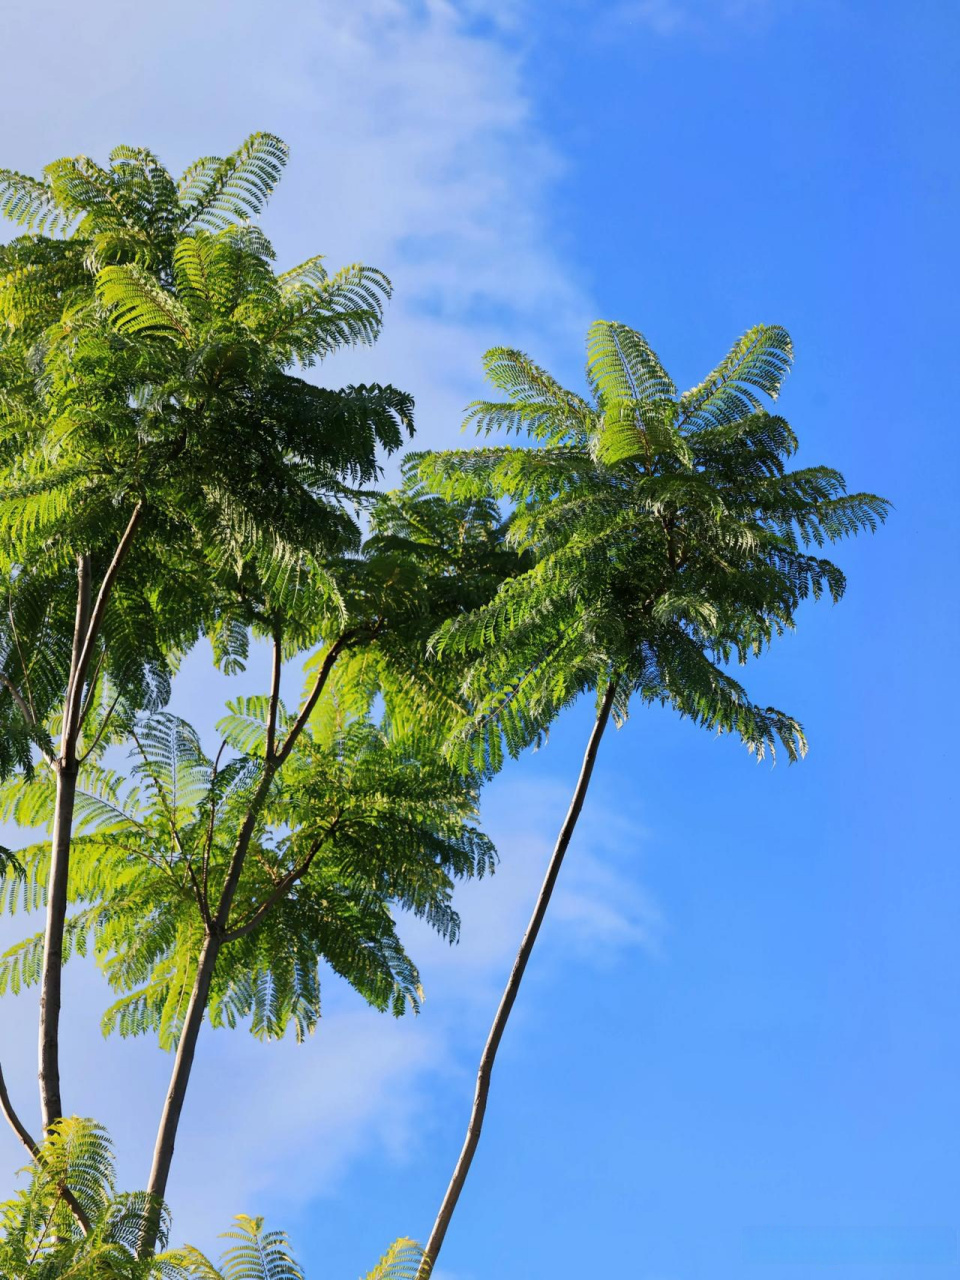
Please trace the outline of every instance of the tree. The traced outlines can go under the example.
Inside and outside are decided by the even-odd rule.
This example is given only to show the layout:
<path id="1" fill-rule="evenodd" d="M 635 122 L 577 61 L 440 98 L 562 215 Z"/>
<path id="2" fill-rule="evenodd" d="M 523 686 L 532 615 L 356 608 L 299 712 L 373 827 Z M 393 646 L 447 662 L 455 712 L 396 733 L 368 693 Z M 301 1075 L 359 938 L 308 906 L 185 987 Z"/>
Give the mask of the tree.
<path id="1" fill-rule="evenodd" d="M 25 1186 L 14 1198 L 0 1204 L 0 1269 L 6 1280 L 212 1280 L 306 1280 L 284 1233 L 264 1230 L 263 1218 L 237 1215 L 233 1229 L 222 1234 L 229 1242 L 217 1266 L 195 1247 L 168 1248 L 169 1216 L 161 1205 L 162 1252 L 139 1259 L 135 1248 L 153 1208 L 147 1194 L 117 1192 L 112 1148 L 106 1131 L 91 1121 L 73 1117 L 55 1122 L 41 1146 L 34 1148 Z M 365 1280 L 413 1280 L 422 1255 L 413 1241 L 401 1239 L 395 1242 Z M 80 1208 L 80 1219 L 67 1201 Z"/>
<path id="2" fill-rule="evenodd" d="M 509 399 L 472 405 L 469 417 L 480 430 L 528 433 L 533 448 L 498 446 L 428 455 L 415 463 L 415 478 L 458 500 L 492 496 L 513 506 L 509 542 L 536 559 L 532 567 L 505 582 L 488 604 L 441 627 L 435 644 L 439 655 L 471 662 L 463 690 L 471 705 L 453 753 L 470 767 L 494 769 L 540 737 L 556 714 L 585 691 L 595 694 L 597 711 L 572 800 L 483 1053 L 465 1143 L 426 1248 L 421 1278 L 431 1274 L 479 1141 L 495 1057 L 588 789 L 600 741 L 611 714 L 622 723 L 632 700 L 667 705 L 706 728 L 736 734 L 759 758 L 781 746 L 792 761 L 805 751 L 804 731 L 791 715 L 753 702 L 727 668 L 733 658 L 743 663 L 792 626 L 805 598 L 842 597 L 845 577 L 819 550 L 824 544 L 878 525 L 889 505 L 871 493 L 848 494 L 841 474 L 824 466 L 786 469 L 798 441 L 785 420 L 765 407 L 764 397 L 775 398 L 793 357 L 789 334 L 774 325 L 749 330 L 704 382 L 681 396 L 642 334 L 617 323 L 597 322 L 588 332 L 588 399 L 566 390 L 521 352 L 496 348 L 486 356 L 487 374 Z"/>
<path id="3" fill-rule="evenodd" d="M 442 620 L 481 604 L 522 561 L 502 544 L 501 521 L 492 503 L 448 504 L 415 495 L 387 495 L 373 509 L 374 532 L 360 557 L 319 560 L 305 553 L 279 578 L 256 554 L 248 557 L 222 604 L 215 644 L 234 664 L 241 663 L 250 631 L 271 642 L 270 693 L 234 700 L 220 726 L 224 742 L 211 760 L 188 725 L 162 714 L 128 726 L 137 759 L 131 781 L 104 766 L 102 744 L 80 765 L 76 805 L 77 829 L 63 959 L 93 950 L 119 997 L 103 1024 L 126 1035 L 152 1031 L 176 1057 L 147 1189 L 157 1203 L 163 1198 L 202 1021 L 233 1025 L 248 1019 L 255 1034 L 273 1038 L 293 1024 L 299 1037 L 313 1030 L 319 1015 L 318 964 L 325 959 L 377 1007 L 400 1013 L 419 999 L 419 979 L 397 936 L 389 905 L 423 916 L 452 941 L 457 932 L 451 877 L 480 874 L 492 867 L 493 849 L 473 825 L 477 783 L 446 760 L 442 744 L 455 715 L 462 715 L 452 666 L 436 671 L 425 660 L 426 641 Z M 55 794 L 48 773 L 10 780 L 0 798 L 2 814 L 27 826 L 46 820 Z M 23 873 L 10 872 L 6 908 L 43 906 L 50 847 L 43 841 L 18 853 Z M 0 959 L 0 992 L 29 985 L 41 977 L 41 937 L 35 934 Z M 287 711 L 282 694 L 284 663 L 306 655 L 306 685 L 297 711 Z"/>
<path id="4" fill-rule="evenodd" d="M 254 134 L 231 157 L 203 157 L 177 181 L 145 149 L 116 148 L 106 169 L 85 157 L 55 161 L 40 180 L 4 171 L 0 176 L 0 209 L 28 231 L 0 250 L 0 316 L 7 325 L 0 343 L 0 583 L 8 602 L 0 643 L 0 769 L 31 772 L 37 751 L 56 781 L 41 990 L 39 1075 L 44 1130 L 63 1114 L 59 1067 L 60 987 L 77 777 L 81 762 L 139 709 L 162 706 L 178 656 L 204 628 L 219 637 L 224 661 L 240 641 L 222 621 L 223 578 L 238 579 L 252 560 L 263 573 L 284 574 L 302 550 L 344 553 L 359 545 L 359 529 L 343 504 L 357 486 L 377 476 L 377 448 L 396 449 L 412 424 L 410 398 L 390 387 L 321 390 L 289 372 L 292 364 L 308 365 L 342 344 L 376 338 L 389 285 L 381 273 L 354 266 L 329 278 L 318 258 L 277 276 L 269 243 L 254 224 L 286 161 L 286 146 L 269 134 Z"/>
<path id="5" fill-rule="evenodd" d="M 52 841 L 23 852 L 24 875 L 9 897 L 46 910 L 47 929 L 6 955 L 0 985 L 41 984 L 41 1096 L 45 1132 L 61 1117 L 58 1021 L 60 969 L 69 954 L 94 949 L 120 995 L 107 1021 L 124 1032 L 152 1030 L 176 1055 L 147 1190 L 152 1206 L 162 1202 L 202 1019 L 232 1023 L 248 1017 L 259 1034 L 310 1030 L 317 1016 L 317 963 L 328 959 L 378 1007 L 417 1000 L 416 972 L 397 940 L 389 904 L 421 913 L 452 937 L 451 876 L 482 872 L 493 852 L 470 824 L 478 778 L 462 778 L 440 754 L 443 729 L 461 712 L 452 665 L 436 672 L 423 662 L 427 639 L 441 622 L 482 604 L 523 559 L 503 546 L 500 515 L 490 501 L 450 504 L 417 493 L 374 499 L 378 450 L 395 450 L 412 424 L 412 402 L 392 387 L 318 388 L 289 372 L 344 343 L 375 338 L 388 285 L 379 273 L 356 267 L 328 278 L 318 258 L 276 276 L 267 239 L 245 219 L 258 213 L 286 158 L 280 140 L 255 134 L 232 158 L 198 161 L 177 184 L 149 152 L 119 148 L 105 171 L 84 158 L 50 165 L 43 183 L 8 173 L 5 210 L 33 231 L 7 248 L 0 304 L 9 326 L 3 356 L 9 550 L 3 569 L 11 607 L 3 647 L 6 720 L 15 728 L 7 809 L 24 823 L 52 816 Z M 216 760 L 207 759 L 190 727 L 159 716 L 179 655 L 204 630 L 222 668 L 236 672 L 247 660 L 251 635 L 272 649 L 270 692 L 235 704 Z M 104 766 L 104 750 L 131 735 L 138 746 L 139 794 Z M 284 664 L 313 652 L 299 709 L 288 714 L 280 694 Z M 373 534 L 362 554 L 355 508 L 372 505 Z M 138 1253 L 149 1256 L 163 1223 L 148 1214 Z M 62 586 L 74 571 L 81 581 L 76 617 L 71 619 Z M 33 774 L 38 748 L 49 770 Z"/>
<path id="6" fill-rule="evenodd" d="M 492 866 L 493 849 L 469 823 L 474 814 L 478 779 L 446 762 L 442 749 L 453 714 L 463 710 L 455 694 L 455 671 L 424 676 L 426 640 L 441 620 L 458 615 L 489 594 L 522 561 L 502 548 L 499 522 L 490 503 L 468 503 L 443 509 L 415 495 L 378 500 L 373 511 L 375 532 L 360 557 L 322 565 L 309 556 L 281 579 L 256 572 L 240 576 L 231 620 L 272 638 L 270 694 L 238 704 L 221 726 L 227 744 L 245 756 L 246 777 L 233 806 L 224 812 L 227 845 L 221 852 L 222 879 L 214 874 L 214 827 L 201 821 L 204 874 L 193 925 L 198 944 L 195 961 L 180 971 L 190 982 L 185 1014 L 176 1032 L 176 1054 L 147 1191 L 162 1199 L 205 1009 L 228 1022 L 252 1013 L 254 1028 L 283 1029 L 293 1016 L 299 1030 L 312 1029 L 316 1007 L 315 969 L 318 949 L 338 968 L 336 948 L 346 948 L 344 973 L 375 1005 L 400 1011 L 417 990 L 415 972 L 400 949 L 384 904 L 393 900 L 454 937 L 458 925 L 449 903 L 450 875 L 481 874 Z M 378 921 L 380 953 L 360 952 L 344 930 L 331 937 L 322 877 L 329 866 L 361 885 L 365 910 Z M 298 713 L 287 715 L 281 695 L 284 656 L 308 652 L 306 685 Z M 262 843 L 271 824 L 293 830 L 272 853 Z M 276 1006 L 267 1020 L 258 1004 L 258 992 L 265 989 Z M 227 947 L 227 975 L 240 971 L 239 981 L 217 971 Z M 370 720 L 377 699 L 384 708 L 378 725 Z M 308 948 L 291 969 L 291 949 Z M 178 1010 L 187 987 L 174 993 Z"/>

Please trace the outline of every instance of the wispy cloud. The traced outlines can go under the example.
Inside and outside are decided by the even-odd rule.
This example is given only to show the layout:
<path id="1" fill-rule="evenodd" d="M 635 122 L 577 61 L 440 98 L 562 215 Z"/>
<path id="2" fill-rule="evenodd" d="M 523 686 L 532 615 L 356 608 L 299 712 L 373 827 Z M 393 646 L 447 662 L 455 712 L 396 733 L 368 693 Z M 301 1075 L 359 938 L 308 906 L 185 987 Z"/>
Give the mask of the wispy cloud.
<path id="1" fill-rule="evenodd" d="M 746 32 L 758 28 L 766 28 L 790 0 L 622 0 L 607 11 L 604 28 L 608 34 L 631 27 L 643 28 L 663 37 L 680 36 L 708 37 L 722 31 Z"/>

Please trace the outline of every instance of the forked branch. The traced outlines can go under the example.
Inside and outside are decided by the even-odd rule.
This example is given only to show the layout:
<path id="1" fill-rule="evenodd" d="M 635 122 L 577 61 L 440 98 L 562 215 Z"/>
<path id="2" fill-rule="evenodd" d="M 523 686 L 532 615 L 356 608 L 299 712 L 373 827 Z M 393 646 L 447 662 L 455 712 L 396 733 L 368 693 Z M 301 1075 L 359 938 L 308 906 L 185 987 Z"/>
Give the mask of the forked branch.
<path id="1" fill-rule="evenodd" d="M 42 1151 L 21 1121 L 12 1104 L 3 1074 L 0 1066 L 0 1107 L 11 1128 L 36 1163 L 42 1164 Z M 64 1183 L 60 1183 L 58 1187 L 59 1193 L 78 1223 L 84 1235 L 88 1235 L 91 1228 L 89 1219 L 74 1195 Z"/>

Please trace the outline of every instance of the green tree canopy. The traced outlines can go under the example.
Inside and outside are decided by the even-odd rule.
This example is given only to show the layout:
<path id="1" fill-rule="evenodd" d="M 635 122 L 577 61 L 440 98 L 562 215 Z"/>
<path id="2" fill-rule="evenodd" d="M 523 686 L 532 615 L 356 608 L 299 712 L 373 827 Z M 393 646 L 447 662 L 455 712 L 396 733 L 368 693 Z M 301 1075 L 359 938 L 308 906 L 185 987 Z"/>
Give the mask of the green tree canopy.
<path id="1" fill-rule="evenodd" d="M 143 680 L 166 683 L 162 653 L 174 653 L 214 621 L 216 598 L 206 578 L 259 557 L 280 573 L 297 552 L 356 550 L 361 534 L 348 505 L 378 475 L 378 450 L 395 451 L 412 425 L 412 400 L 392 387 L 319 388 L 293 373 L 292 366 L 311 364 L 340 346 L 377 337 L 390 284 L 379 272 L 355 265 L 329 278 L 318 257 L 279 275 L 271 268 L 272 249 L 257 227 L 235 221 L 258 213 L 284 162 L 285 147 L 270 135 L 255 135 L 232 157 L 199 161 L 177 185 L 149 153 L 119 147 L 106 171 L 83 157 L 49 165 L 43 184 L 8 173 L 5 210 L 26 225 L 67 231 L 64 240 L 28 233 L 0 249 L 0 315 L 8 321 L 0 350 L 0 584 L 12 601 L 13 620 L 0 636 L 6 715 L 2 766 L 27 765 L 29 743 L 62 699 L 73 627 L 70 582 L 79 558 L 89 556 L 92 582 L 103 580 L 131 519 L 137 520 L 110 621 L 117 633 L 98 655 L 135 705 L 150 705 Z M 33 706 L 25 718 L 14 691 Z"/>
<path id="2" fill-rule="evenodd" d="M 499 445 L 427 455 L 413 461 L 412 480 L 457 501 L 495 499 L 510 507 L 509 545 L 533 562 L 501 585 L 489 603 L 443 624 L 434 643 L 440 658 L 468 664 L 460 692 L 470 708 L 452 742 L 452 756 L 474 770 L 493 770 L 542 736 L 556 715 L 586 691 L 596 696 L 597 713 L 573 799 L 484 1050 L 466 1139 L 426 1248 L 420 1280 L 432 1272 L 479 1141 L 495 1057 L 587 792 L 603 731 L 612 712 L 622 722 L 632 699 L 666 705 L 708 729 L 736 734 L 758 757 L 781 746 L 792 761 L 806 749 L 803 731 L 791 714 L 754 702 L 728 669 L 732 661 L 745 663 L 795 624 L 800 605 L 808 597 L 840 599 L 846 582 L 840 569 L 820 553 L 825 544 L 878 525 L 888 513 L 887 501 L 868 493 L 848 493 L 841 473 L 824 465 L 789 469 L 798 440 L 786 421 L 770 409 L 792 360 L 792 343 L 784 328 L 762 325 L 748 331 L 704 382 L 681 395 L 643 335 L 621 324 L 597 321 L 588 332 L 587 397 L 567 390 L 520 351 L 498 348 L 486 354 L 487 374 L 507 399 L 475 403 L 467 417 L 480 431 L 524 434 L 526 447 Z"/>
<path id="3" fill-rule="evenodd" d="M 417 475 L 451 498 L 493 496 L 512 505 L 509 543 L 535 557 L 533 567 L 506 582 L 487 605 L 444 626 L 436 641 L 439 652 L 466 654 L 473 660 L 466 688 L 474 707 L 460 741 L 475 762 L 498 767 L 504 749 L 515 755 L 538 736 L 560 710 L 584 691 L 618 686 L 614 707 L 624 716 L 630 697 L 667 704 L 707 728 L 736 733 L 758 756 L 780 744 L 792 759 L 805 748 L 802 729 L 789 714 L 754 703 L 727 668 L 731 659 L 743 663 L 792 626 L 803 599 L 843 595 L 842 570 L 819 553 L 823 545 L 882 522 L 889 504 L 870 493 L 847 493 L 841 473 L 824 465 L 788 469 L 798 439 L 785 420 L 765 407 L 763 397 L 776 397 L 793 355 L 789 335 L 777 326 L 759 326 L 746 334 L 704 382 L 681 396 L 642 335 L 619 324 L 597 322 L 588 335 L 588 399 L 566 390 L 521 352 L 495 348 L 485 357 L 488 376 L 509 395 L 505 402 L 477 402 L 468 416 L 481 431 L 526 432 L 531 447 L 496 446 L 426 455 L 416 463 Z"/>
<path id="4" fill-rule="evenodd" d="M 369 716 L 347 713 L 333 694 L 317 703 L 285 769 L 278 774 L 263 806 L 220 939 L 220 954 L 206 1003 L 212 1026 L 247 1022 L 255 1035 L 274 1039 L 293 1024 L 299 1038 L 313 1030 L 320 1016 L 320 965 L 325 961 L 376 1007 L 398 1013 L 420 1004 L 419 974 L 401 944 L 391 906 L 422 917 L 452 942 L 459 926 L 451 900 L 454 879 L 491 870 L 494 850 L 476 826 L 476 796 L 436 748 L 432 753 L 385 733 Z M 219 760 L 208 758 L 190 725 L 165 713 L 133 726 L 133 766 L 130 778 L 91 760 L 81 768 L 76 807 L 75 859 L 64 955 L 93 953 L 119 999 L 105 1014 L 103 1027 L 127 1035 L 154 1031 L 164 1049 L 176 1047 L 207 929 L 218 909 L 237 834 L 261 777 L 270 706 L 265 697 L 239 697 L 220 724 L 223 742 Z M 33 909 L 43 906 L 51 847 L 45 840 L 19 852 L 26 875 L 10 874 L 5 907 Z M 27 825 L 48 818 L 53 797 L 52 779 L 42 772 L 29 785 L 9 786 L 0 816 Z M 10 948 L 0 960 L 0 994 L 35 984 L 41 974 L 42 932 Z M 280 704 L 277 715 L 280 735 L 288 734 L 293 718 Z"/>
<path id="5" fill-rule="evenodd" d="M 205 629 L 227 662 L 238 659 L 236 594 L 249 576 L 273 589 L 304 565 L 357 552 L 361 543 L 355 505 L 378 472 L 378 451 L 397 449 L 412 426 L 411 398 L 391 387 L 317 388 L 296 373 L 342 345 L 376 338 L 390 286 L 381 273 L 357 265 L 329 276 L 318 257 L 282 274 L 273 270 L 273 249 L 254 222 L 285 164 L 286 146 L 271 135 L 255 134 L 231 157 L 200 159 L 177 182 L 147 150 L 120 147 L 105 168 L 84 157 L 54 162 L 40 179 L 0 173 L 0 208 L 27 230 L 0 250 L 0 519 L 0 590 L 7 599 L 0 628 L 0 773 L 30 769 L 38 749 L 56 777 L 41 990 L 41 1096 L 45 1128 L 61 1114 L 58 1025 L 72 823 L 78 769 L 96 747 L 122 732 L 138 709 L 162 706 L 179 656 Z"/>

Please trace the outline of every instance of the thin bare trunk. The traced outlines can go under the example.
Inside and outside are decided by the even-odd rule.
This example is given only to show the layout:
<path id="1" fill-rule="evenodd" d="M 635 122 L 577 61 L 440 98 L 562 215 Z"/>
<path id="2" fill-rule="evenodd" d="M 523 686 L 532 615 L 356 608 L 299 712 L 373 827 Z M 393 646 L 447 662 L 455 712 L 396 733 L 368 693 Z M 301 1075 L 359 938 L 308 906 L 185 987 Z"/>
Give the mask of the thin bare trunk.
<path id="1" fill-rule="evenodd" d="M 221 942 L 219 937 L 208 935 L 202 948 L 184 1023 L 179 1039 L 174 1064 L 158 1131 L 148 1188 L 148 1192 L 155 1198 L 158 1208 L 165 1195 L 181 1114 Z M 140 1257 L 146 1256 L 155 1248 L 159 1217 L 156 1223 L 150 1222 L 150 1229 L 140 1246 Z"/>
<path id="2" fill-rule="evenodd" d="M 592 774 L 600 741 L 609 719 L 616 691 L 616 680 L 607 686 L 585 752 L 580 773 L 567 815 L 561 828 L 533 913 L 522 940 L 481 1057 L 472 1109 L 463 1146 L 427 1244 L 417 1280 L 427 1280 L 436 1264 L 445 1236 L 465 1183 L 479 1142 L 496 1054 L 518 993 L 523 976 L 547 910 L 563 859 L 579 818 Z"/>
<path id="3" fill-rule="evenodd" d="M 59 1056 L 59 1028 L 64 929 L 66 919 L 70 845 L 77 780 L 76 761 L 71 765 L 58 767 L 56 777 L 56 795 L 50 870 L 48 880 L 39 1025 L 39 1081 L 42 1123 L 45 1131 L 63 1115 L 60 1085 Z"/>
<path id="4" fill-rule="evenodd" d="M 90 557 L 84 556 L 78 560 L 78 591 L 70 670 L 64 703 L 60 753 L 55 763 L 56 791 L 48 880 L 39 1018 L 38 1073 L 42 1123 L 45 1131 L 62 1116 L 59 1064 L 59 1028 L 64 931 L 67 909 L 70 847 L 77 781 L 76 736 L 73 731 L 74 709 L 77 703 L 76 682 L 90 618 Z"/>
<path id="5" fill-rule="evenodd" d="M 217 959 L 223 943 L 232 902 L 255 827 L 257 815 L 275 772 L 275 767 L 268 767 L 240 830 L 225 885 L 213 924 L 213 932 L 208 930 L 200 954 L 183 1026 L 180 1035 L 168 1089 L 159 1125 L 147 1191 L 155 1200 L 157 1211 L 151 1215 L 138 1251 L 142 1259 L 155 1249 L 159 1222 L 159 1206 L 165 1195 L 181 1116 Z"/>
<path id="6" fill-rule="evenodd" d="M 64 933 L 68 898 L 70 850 L 78 771 L 77 749 L 82 719 L 84 686 L 115 582 L 142 518 L 142 503 L 137 503 L 102 580 L 96 599 L 92 601 L 90 556 L 84 555 L 78 558 L 78 593 L 70 668 L 64 701 L 60 751 L 55 763 L 56 792 L 48 882 L 40 999 L 38 1070 L 42 1120 L 45 1131 L 62 1116 L 59 1059 L 59 1030 Z"/>

